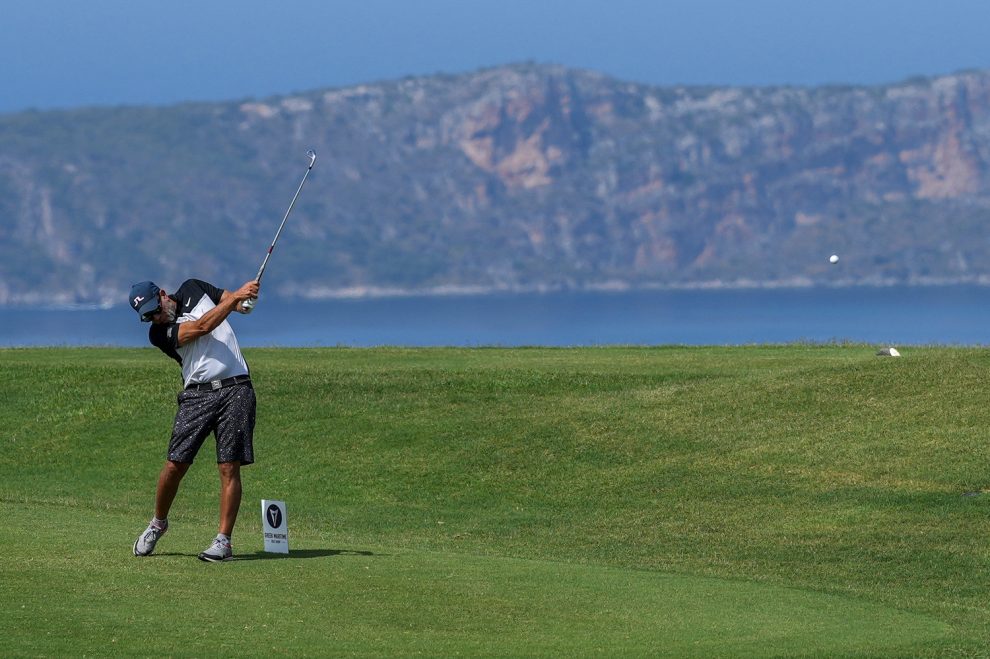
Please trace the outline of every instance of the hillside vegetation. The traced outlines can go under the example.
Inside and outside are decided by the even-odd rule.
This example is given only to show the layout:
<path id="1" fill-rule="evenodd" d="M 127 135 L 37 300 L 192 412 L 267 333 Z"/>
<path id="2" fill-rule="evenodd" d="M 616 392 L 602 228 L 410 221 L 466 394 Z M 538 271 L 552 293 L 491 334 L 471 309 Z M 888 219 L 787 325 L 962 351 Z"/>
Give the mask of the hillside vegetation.
<path id="1" fill-rule="evenodd" d="M 6 521 L 0 540 L 0 630 L 8 651 L 18 655 L 145 654 L 152 639 L 157 653 L 201 656 L 219 651 L 243 655 L 477 655 L 908 656 L 977 655 L 990 643 L 986 541 L 990 498 L 978 493 L 988 484 L 985 433 L 990 421 L 982 385 L 990 360 L 984 350 L 916 347 L 899 359 L 876 357 L 868 346 L 790 346 L 733 348 L 443 349 L 267 349 L 246 351 L 258 393 L 257 464 L 245 469 L 245 499 L 233 546 L 241 561 L 209 566 L 194 559 L 216 529 L 216 476 L 209 442 L 187 478 L 156 557 L 133 558 L 130 546 L 150 516 L 154 483 L 170 430 L 178 378 L 174 365 L 152 349 L 0 350 L 0 508 Z M 268 560 L 262 550 L 258 501 L 264 497 L 287 500 L 292 555 Z"/>
<path id="2" fill-rule="evenodd" d="M 403 291 L 524 290 L 709 285 L 822 285 L 984 281 L 990 265 L 990 243 L 985 239 L 990 187 L 990 73 L 972 72 L 874 87 L 771 88 L 653 87 L 559 66 L 519 64 L 454 76 L 436 75 L 271 98 L 157 107 L 98 108 L 0 115 L 0 304 L 119 303 L 131 282 L 149 277 L 172 289 L 190 274 L 231 287 L 252 276 L 306 166 L 305 149 L 314 147 L 321 158 L 291 221 L 267 283 L 269 294 L 317 297 Z M 826 259 L 832 252 L 842 254 L 841 267 L 829 268 Z"/>

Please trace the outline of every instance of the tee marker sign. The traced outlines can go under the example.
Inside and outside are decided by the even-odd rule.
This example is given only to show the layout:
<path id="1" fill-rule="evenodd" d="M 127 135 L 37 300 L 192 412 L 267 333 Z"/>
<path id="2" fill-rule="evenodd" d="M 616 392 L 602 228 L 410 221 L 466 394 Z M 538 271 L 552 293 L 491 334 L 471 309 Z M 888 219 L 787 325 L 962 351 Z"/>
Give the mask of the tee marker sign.
<path id="1" fill-rule="evenodd" d="M 284 501 L 272 500 L 262 500 L 261 507 L 263 522 L 264 552 L 288 554 L 289 550 L 286 506 Z"/>

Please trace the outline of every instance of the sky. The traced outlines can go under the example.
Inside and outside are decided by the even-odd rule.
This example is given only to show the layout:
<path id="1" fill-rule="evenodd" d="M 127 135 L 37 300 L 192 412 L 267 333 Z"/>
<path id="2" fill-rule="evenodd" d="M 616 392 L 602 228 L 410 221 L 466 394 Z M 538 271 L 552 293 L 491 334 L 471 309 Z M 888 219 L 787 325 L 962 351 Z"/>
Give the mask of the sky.
<path id="1" fill-rule="evenodd" d="M 894 83 L 918 75 L 940 75 L 967 69 L 990 68 L 990 2 L 983 0 L 167 0 L 0 0 L 0 114 L 24 110 L 119 105 L 166 105 L 189 101 L 239 100 L 437 73 L 460 73 L 514 62 L 533 61 L 595 70 L 624 80 L 657 85 L 687 84 L 748 86 Z"/>

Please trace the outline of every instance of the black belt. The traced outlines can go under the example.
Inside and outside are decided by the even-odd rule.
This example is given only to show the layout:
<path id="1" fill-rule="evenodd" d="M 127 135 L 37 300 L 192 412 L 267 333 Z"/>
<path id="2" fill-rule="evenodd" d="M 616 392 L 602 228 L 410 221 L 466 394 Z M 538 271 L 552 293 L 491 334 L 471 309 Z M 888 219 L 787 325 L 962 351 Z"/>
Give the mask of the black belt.
<path id="1" fill-rule="evenodd" d="M 187 386 L 186 390 L 202 391 L 217 390 L 237 384 L 246 383 L 250 383 L 250 377 L 247 375 L 240 375 L 218 380 L 214 380 L 203 383 L 192 383 Z"/>

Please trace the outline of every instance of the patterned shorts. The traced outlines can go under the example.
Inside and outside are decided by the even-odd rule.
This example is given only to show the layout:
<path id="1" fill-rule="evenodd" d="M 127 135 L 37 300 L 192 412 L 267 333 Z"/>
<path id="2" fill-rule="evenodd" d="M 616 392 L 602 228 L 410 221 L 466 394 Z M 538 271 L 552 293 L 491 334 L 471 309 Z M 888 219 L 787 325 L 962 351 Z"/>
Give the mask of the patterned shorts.
<path id="1" fill-rule="evenodd" d="M 215 390 L 184 390 L 178 394 L 178 409 L 168 450 L 168 460 L 181 463 L 192 463 L 205 440 L 211 432 L 215 434 L 217 443 L 217 462 L 222 463 L 238 461 L 243 465 L 253 464 L 253 433 L 256 415 L 256 399 L 252 384 L 242 383 Z"/>

